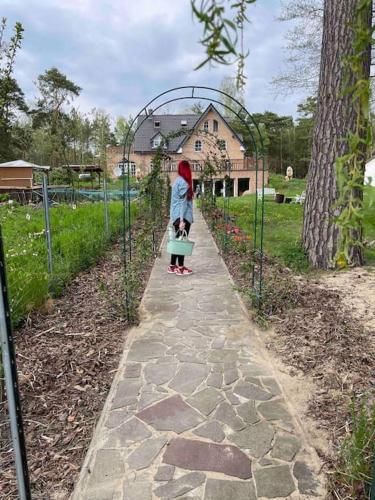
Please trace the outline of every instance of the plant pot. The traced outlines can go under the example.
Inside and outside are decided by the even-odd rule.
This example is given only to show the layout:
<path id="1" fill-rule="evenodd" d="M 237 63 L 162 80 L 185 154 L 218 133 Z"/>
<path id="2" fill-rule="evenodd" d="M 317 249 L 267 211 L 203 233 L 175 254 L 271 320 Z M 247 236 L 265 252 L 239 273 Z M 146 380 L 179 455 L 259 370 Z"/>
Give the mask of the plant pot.
<path id="1" fill-rule="evenodd" d="M 292 202 L 292 198 L 288 197 L 286 197 L 284 201 L 286 204 L 290 204 Z"/>
<path id="2" fill-rule="evenodd" d="M 284 201 L 284 194 L 277 193 L 275 196 L 275 202 L 278 203 L 283 203 Z"/>

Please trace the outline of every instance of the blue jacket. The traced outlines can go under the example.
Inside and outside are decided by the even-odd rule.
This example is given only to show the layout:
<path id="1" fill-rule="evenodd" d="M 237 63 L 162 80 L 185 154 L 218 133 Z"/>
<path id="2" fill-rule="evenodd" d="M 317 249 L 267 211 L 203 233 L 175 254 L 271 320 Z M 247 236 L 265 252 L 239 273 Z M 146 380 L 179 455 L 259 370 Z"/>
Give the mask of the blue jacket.
<path id="1" fill-rule="evenodd" d="M 170 214 L 170 218 L 173 223 L 178 219 L 185 219 L 191 223 L 193 222 L 193 205 L 192 200 L 187 200 L 188 183 L 180 176 L 178 176 L 172 187 L 171 199 Z"/>

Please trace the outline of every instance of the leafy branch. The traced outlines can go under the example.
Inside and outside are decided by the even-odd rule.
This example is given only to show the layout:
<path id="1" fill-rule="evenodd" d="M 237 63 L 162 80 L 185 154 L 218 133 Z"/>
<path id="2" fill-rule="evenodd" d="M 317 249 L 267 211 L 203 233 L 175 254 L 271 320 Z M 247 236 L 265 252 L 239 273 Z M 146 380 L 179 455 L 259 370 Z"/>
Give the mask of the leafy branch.
<path id="1" fill-rule="evenodd" d="M 244 26 L 248 19 L 246 15 L 246 10 L 248 5 L 255 2 L 257 0 L 240 0 L 233 3 L 222 0 L 191 0 L 193 16 L 203 25 L 203 37 L 200 42 L 204 47 L 206 54 L 206 58 L 195 68 L 198 69 L 209 63 L 215 63 L 227 65 L 237 63 L 237 73 L 236 82 L 238 88 L 242 88 L 245 84 L 246 78 L 244 74 L 245 60 L 248 55 L 245 51 L 244 46 Z M 228 6 L 229 11 L 232 15 L 228 14 Z"/>

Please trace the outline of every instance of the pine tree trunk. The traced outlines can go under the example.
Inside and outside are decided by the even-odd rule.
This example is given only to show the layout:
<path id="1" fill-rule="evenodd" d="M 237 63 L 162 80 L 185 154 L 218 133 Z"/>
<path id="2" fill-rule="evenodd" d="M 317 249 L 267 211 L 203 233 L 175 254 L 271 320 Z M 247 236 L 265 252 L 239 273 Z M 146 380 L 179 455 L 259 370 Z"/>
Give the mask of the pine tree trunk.
<path id="1" fill-rule="evenodd" d="M 303 244 L 311 264 L 320 268 L 327 269 L 334 266 L 334 259 L 336 252 L 339 232 L 333 221 L 335 214 L 334 204 L 338 196 L 337 190 L 335 160 L 346 152 L 347 147 L 344 139 L 350 130 L 355 129 L 356 114 L 352 106 L 350 94 L 342 95 L 342 90 L 353 82 L 353 76 L 343 70 L 343 57 L 352 53 L 353 30 L 351 26 L 357 6 L 360 0 L 325 0 L 324 7 L 323 33 L 318 101 L 312 147 L 312 156 L 309 168 L 307 189 L 304 214 L 303 237 Z M 364 66 L 368 76 L 370 71 L 370 48 L 364 56 Z M 363 260 L 361 250 L 357 248 L 354 256 L 357 264 L 361 264 Z M 368 15 L 371 23 L 371 8 Z"/>

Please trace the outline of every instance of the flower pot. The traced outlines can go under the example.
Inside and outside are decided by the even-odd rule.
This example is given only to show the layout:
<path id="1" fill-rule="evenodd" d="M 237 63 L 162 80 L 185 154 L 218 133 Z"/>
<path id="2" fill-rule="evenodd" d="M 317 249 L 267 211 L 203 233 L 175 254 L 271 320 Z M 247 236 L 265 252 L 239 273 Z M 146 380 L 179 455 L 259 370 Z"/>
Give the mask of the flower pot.
<path id="1" fill-rule="evenodd" d="M 283 203 L 284 201 L 284 194 L 277 193 L 275 196 L 275 199 L 276 203 Z"/>

